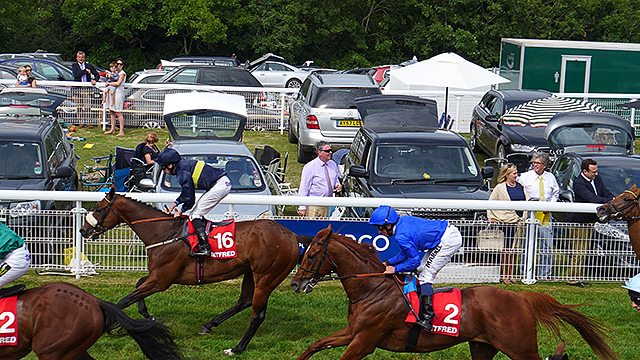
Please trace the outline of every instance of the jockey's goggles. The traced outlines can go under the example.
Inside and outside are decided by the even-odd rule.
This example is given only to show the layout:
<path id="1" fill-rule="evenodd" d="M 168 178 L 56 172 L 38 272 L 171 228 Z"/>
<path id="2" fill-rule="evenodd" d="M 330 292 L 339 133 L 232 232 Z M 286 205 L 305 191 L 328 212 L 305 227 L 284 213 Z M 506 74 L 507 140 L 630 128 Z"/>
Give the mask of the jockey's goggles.
<path id="1" fill-rule="evenodd" d="M 638 306 L 640 306 L 640 298 L 639 296 L 635 296 L 631 295 L 630 296 L 631 301 L 637 305 Z"/>

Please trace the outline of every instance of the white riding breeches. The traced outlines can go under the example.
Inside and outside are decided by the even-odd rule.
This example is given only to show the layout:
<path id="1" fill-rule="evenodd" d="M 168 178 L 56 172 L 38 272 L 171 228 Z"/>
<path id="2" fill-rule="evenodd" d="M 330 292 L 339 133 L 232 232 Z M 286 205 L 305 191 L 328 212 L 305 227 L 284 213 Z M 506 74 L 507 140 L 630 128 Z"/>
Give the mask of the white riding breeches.
<path id="1" fill-rule="evenodd" d="M 202 219 L 210 211 L 227 195 L 228 195 L 231 189 L 231 184 L 230 180 L 226 175 L 217 180 L 215 185 L 200 197 L 194 206 L 189 216 L 190 219 L 198 218 Z"/>
<path id="2" fill-rule="evenodd" d="M 433 283 L 437 274 L 442 268 L 448 264 L 451 258 L 458 250 L 462 244 L 462 236 L 456 226 L 449 225 L 442 236 L 440 244 L 435 248 L 427 251 L 421 261 L 420 266 L 415 270 L 418 274 L 418 280 L 420 284 Z"/>
<path id="3" fill-rule="evenodd" d="M 16 249 L 10 253 L 3 259 L 0 260 L 0 288 L 19 278 L 26 273 L 29 268 L 31 258 L 30 253 L 25 244 L 21 247 Z"/>

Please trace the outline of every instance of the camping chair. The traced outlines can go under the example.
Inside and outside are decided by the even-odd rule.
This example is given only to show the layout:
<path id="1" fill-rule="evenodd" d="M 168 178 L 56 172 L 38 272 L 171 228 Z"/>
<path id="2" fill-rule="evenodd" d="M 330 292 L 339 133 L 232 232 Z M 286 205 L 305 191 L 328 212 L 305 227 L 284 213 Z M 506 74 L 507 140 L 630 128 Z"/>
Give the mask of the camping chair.
<path id="1" fill-rule="evenodd" d="M 254 155 L 259 164 L 263 170 L 267 170 L 268 166 L 272 163 L 274 159 L 280 158 L 280 153 L 272 147 L 267 145 L 256 145 L 254 149 Z"/>
<path id="2" fill-rule="evenodd" d="M 84 170 L 81 175 L 80 185 L 82 189 L 86 189 L 90 191 L 108 191 L 113 181 L 113 153 L 111 152 L 108 156 L 94 157 L 94 165 L 92 166 L 84 165 Z M 102 160 L 107 160 L 106 165 L 101 167 Z"/>
<path id="3" fill-rule="evenodd" d="M 130 174 L 131 164 L 131 160 L 134 154 L 135 150 L 130 148 L 126 148 L 117 146 L 115 150 L 116 154 L 115 159 L 116 157 L 114 168 L 113 178 L 113 182 L 117 191 L 124 192 L 128 190 L 128 187 L 126 186 L 126 182 Z"/>

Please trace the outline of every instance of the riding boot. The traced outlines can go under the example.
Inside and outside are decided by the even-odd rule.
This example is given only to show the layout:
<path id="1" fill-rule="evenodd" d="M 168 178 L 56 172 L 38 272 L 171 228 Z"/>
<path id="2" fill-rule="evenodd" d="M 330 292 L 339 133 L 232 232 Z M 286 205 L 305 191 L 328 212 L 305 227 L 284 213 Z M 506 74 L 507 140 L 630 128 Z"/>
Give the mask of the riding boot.
<path id="1" fill-rule="evenodd" d="M 194 226 L 194 230 L 198 237 L 199 247 L 199 251 L 192 250 L 190 256 L 200 256 L 211 257 L 211 251 L 210 246 L 208 240 L 208 235 L 207 235 L 203 224 L 201 219 L 195 219 L 191 222 Z"/>
<path id="2" fill-rule="evenodd" d="M 433 308 L 432 295 L 423 295 L 421 298 L 421 304 L 419 312 L 419 318 L 415 324 L 427 332 L 430 332 L 432 328 L 432 322 L 435 315 Z"/>

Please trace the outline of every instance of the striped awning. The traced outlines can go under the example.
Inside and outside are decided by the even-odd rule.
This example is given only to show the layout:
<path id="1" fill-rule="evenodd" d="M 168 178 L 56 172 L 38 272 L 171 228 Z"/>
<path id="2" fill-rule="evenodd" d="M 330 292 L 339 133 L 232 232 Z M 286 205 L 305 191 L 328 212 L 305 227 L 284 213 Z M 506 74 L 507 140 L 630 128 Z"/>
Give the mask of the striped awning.
<path id="1" fill-rule="evenodd" d="M 605 111 L 602 107 L 584 100 L 575 99 L 553 96 L 545 98 L 538 99 L 519 105 L 506 111 L 503 117 L 503 123 L 506 125 L 518 126 L 545 127 L 551 118 L 558 113 L 577 111 Z"/>

